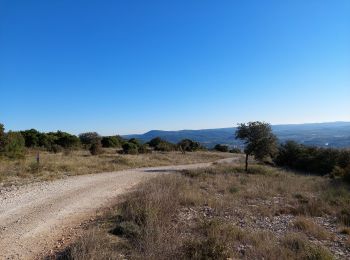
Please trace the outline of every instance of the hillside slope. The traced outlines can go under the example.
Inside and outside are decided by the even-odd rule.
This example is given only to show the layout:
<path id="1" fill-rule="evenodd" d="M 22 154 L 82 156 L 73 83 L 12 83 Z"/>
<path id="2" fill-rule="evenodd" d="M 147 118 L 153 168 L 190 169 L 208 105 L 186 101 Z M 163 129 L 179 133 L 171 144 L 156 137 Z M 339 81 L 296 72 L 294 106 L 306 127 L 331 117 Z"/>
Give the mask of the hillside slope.
<path id="1" fill-rule="evenodd" d="M 308 145 L 314 145 L 322 147 L 350 147 L 350 122 L 332 122 L 330 123 L 319 123 L 299 124 L 277 125 L 272 126 L 274 132 L 281 141 L 292 140 Z M 171 131 L 153 130 L 143 134 L 135 135 L 126 135 L 125 138 L 136 138 L 145 142 L 150 140 L 155 137 L 160 137 L 171 142 L 177 142 L 184 138 L 188 138 L 197 141 L 210 148 L 219 143 L 223 144 L 227 144 L 231 146 L 242 145 L 239 141 L 234 139 L 235 127 L 229 128 L 210 129 L 196 130 L 189 130 Z"/>

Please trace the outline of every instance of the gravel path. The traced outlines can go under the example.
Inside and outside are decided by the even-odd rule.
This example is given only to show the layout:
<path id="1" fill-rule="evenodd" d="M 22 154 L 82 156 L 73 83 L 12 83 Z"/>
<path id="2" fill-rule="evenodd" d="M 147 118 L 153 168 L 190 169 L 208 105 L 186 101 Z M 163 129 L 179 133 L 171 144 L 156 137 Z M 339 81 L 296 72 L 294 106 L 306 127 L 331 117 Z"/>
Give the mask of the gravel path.
<path id="1" fill-rule="evenodd" d="M 208 167 L 211 163 L 201 163 L 197 164 L 133 169 L 123 171 L 76 176 L 50 182 L 35 183 L 17 188 L 15 187 L 0 190 L 0 259 L 32 259 L 36 257 L 41 253 L 46 252 L 53 248 L 54 244 L 64 235 L 65 230 L 75 228 L 85 221 L 94 216 L 97 210 L 108 205 L 114 199 L 142 180 L 156 175 L 162 173 L 170 173 L 175 170 L 203 167 Z M 230 161 L 232 158 L 220 160 L 221 162 Z"/>

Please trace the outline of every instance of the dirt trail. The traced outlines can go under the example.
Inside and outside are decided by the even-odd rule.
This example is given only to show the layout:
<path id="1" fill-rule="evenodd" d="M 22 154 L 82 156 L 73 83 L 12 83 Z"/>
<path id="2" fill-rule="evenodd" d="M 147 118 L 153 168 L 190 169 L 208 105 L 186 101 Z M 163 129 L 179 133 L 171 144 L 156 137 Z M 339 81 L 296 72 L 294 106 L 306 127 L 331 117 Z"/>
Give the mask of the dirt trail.
<path id="1" fill-rule="evenodd" d="M 47 252 L 52 249 L 57 240 L 63 236 L 65 231 L 76 227 L 96 214 L 96 210 L 109 205 L 114 198 L 123 193 L 136 184 L 145 179 L 161 173 L 170 173 L 175 170 L 203 167 L 209 166 L 212 163 L 199 163 L 197 164 L 157 167 L 133 169 L 115 172 L 103 173 L 70 177 L 66 179 L 58 180 L 51 182 L 35 183 L 6 191 L 0 189 L 0 259 L 32 259 L 38 256 L 40 253 Z M 222 162 L 233 160 L 232 158 L 220 160 Z"/>

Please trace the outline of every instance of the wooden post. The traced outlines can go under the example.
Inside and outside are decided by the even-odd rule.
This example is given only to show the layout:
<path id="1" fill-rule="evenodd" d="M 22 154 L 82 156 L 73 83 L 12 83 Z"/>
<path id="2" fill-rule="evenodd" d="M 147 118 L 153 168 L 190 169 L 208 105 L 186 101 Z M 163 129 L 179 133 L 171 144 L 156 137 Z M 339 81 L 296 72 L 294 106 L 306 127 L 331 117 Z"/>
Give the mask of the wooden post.
<path id="1" fill-rule="evenodd" d="M 39 165 L 40 161 L 40 154 L 38 150 L 36 157 L 37 164 Z"/>

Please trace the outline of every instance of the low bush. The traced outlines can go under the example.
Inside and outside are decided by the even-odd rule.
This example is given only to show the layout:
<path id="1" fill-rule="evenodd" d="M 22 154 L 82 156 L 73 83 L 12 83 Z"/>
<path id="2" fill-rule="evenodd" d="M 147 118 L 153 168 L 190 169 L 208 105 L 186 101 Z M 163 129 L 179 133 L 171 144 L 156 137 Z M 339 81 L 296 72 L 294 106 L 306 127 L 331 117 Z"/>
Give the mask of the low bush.
<path id="1" fill-rule="evenodd" d="M 148 145 L 154 149 L 154 150 L 159 151 L 174 151 L 176 150 L 176 146 L 173 144 L 158 137 L 155 137 L 157 138 L 153 138 L 150 142 L 149 140 Z"/>
<path id="2" fill-rule="evenodd" d="M 151 149 L 150 149 L 148 144 L 143 144 L 138 140 L 134 138 L 131 139 L 123 143 L 122 147 L 123 151 L 119 153 L 130 154 L 134 155 L 137 154 L 144 154 L 151 153 Z"/>
<path id="3" fill-rule="evenodd" d="M 110 148 L 112 148 L 121 147 L 124 141 L 120 136 L 104 136 L 106 137 L 102 137 L 101 142 L 103 147 Z"/>
<path id="4" fill-rule="evenodd" d="M 138 154 L 139 150 L 139 146 L 133 142 L 127 142 L 122 145 L 123 153 L 128 154 L 134 154 L 132 155 Z"/>
<path id="5" fill-rule="evenodd" d="M 82 144 L 88 147 L 89 146 L 93 144 L 93 141 L 94 143 L 96 139 L 101 139 L 100 135 L 98 133 L 94 132 L 85 132 L 87 133 L 83 133 L 79 134 L 79 138 L 81 143 Z"/>
<path id="6" fill-rule="evenodd" d="M 25 140 L 20 132 L 14 132 L 10 131 L 5 135 L 4 153 L 7 157 L 12 158 L 22 158 L 24 157 L 25 149 Z"/>
<path id="7" fill-rule="evenodd" d="M 214 146 L 214 150 L 222 152 L 229 152 L 229 147 L 226 145 L 218 144 Z"/>
<path id="8" fill-rule="evenodd" d="M 205 150 L 205 149 L 200 143 L 193 141 L 189 139 L 182 139 L 178 144 L 179 149 L 183 152 L 191 152 L 201 150 Z"/>

